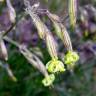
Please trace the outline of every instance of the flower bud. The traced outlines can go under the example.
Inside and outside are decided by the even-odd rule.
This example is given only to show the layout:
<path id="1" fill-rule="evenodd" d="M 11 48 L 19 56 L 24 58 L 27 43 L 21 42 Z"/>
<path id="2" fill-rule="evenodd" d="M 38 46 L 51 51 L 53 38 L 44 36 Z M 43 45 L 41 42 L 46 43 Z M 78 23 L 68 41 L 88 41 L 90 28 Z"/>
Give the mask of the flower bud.
<path id="1" fill-rule="evenodd" d="M 14 76 L 12 71 L 9 67 L 9 65 L 6 69 L 8 73 L 8 74 L 13 81 L 16 82 L 17 80 L 18 79 Z"/>
<path id="2" fill-rule="evenodd" d="M 11 79 L 15 82 L 17 81 L 17 79 L 14 75 L 8 64 L 4 64 L 1 62 L 0 61 L 0 66 L 5 69 Z"/>
<path id="3" fill-rule="evenodd" d="M 64 72 L 65 71 L 64 64 L 60 61 L 56 59 L 54 59 L 50 61 L 46 64 L 46 70 L 47 68 L 48 72 L 53 73 L 60 72 Z"/>
<path id="4" fill-rule="evenodd" d="M 42 80 L 43 85 L 47 87 L 48 86 L 52 85 L 52 83 L 53 83 L 55 79 L 55 75 L 54 74 L 50 74 L 52 75 L 49 75 Z"/>
<path id="5" fill-rule="evenodd" d="M 0 2 L 4 2 L 4 0 L 0 0 Z"/>
<path id="6" fill-rule="evenodd" d="M 8 9 L 8 14 L 11 22 L 14 23 L 15 22 L 16 14 L 15 10 L 12 5 L 10 0 L 6 0 L 7 5 Z"/>
<path id="7" fill-rule="evenodd" d="M 68 6 L 69 12 L 70 24 L 72 28 L 74 28 L 76 24 L 77 13 L 76 15 L 77 11 L 77 0 L 69 0 Z"/>
<path id="8" fill-rule="evenodd" d="M 0 43 L 0 48 L 1 58 L 2 58 L 7 61 L 8 60 L 8 56 L 7 49 L 5 45 L 3 40 L 1 40 Z"/>

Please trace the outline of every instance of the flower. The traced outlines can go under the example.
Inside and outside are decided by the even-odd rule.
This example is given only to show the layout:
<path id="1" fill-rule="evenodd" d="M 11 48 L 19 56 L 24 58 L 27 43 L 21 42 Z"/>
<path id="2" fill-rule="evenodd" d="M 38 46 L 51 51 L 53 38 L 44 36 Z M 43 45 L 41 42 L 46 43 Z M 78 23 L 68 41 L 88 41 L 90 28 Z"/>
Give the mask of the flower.
<path id="1" fill-rule="evenodd" d="M 78 61 L 79 60 L 79 56 L 76 52 L 70 51 L 68 51 L 67 55 L 66 53 L 64 60 L 65 58 L 65 64 L 72 64 Z"/>
<path id="2" fill-rule="evenodd" d="M 50 74 L 52 75 L 49 75 L 42 80 L 42 82 L 44 86 L 48 86 L 52 85 L 52 84 L 55 79 L 55 75 L 54 74 Z"/>
<path id="3" fill-rule="evenodd" d="M 65 71 L 64 64 L 60 61 L 56 59 L 53 59 L 46 64 L 46 69 L 47 67 L 48 72 L 53 73 L 60 72 L 64 72 Z"/>

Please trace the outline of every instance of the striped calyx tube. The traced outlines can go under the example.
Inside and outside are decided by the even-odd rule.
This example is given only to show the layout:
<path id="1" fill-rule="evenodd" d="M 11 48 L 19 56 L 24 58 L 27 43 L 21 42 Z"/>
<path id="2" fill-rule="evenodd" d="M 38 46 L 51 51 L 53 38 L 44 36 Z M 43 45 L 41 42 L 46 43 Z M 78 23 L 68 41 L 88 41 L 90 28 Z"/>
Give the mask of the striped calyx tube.
<path id="1" fill-rule="evenodd" d="M 45 40 L 48 50 L 48 51 L 51 57 L 51 58 L 55 59 L 53 58 L 58 59 L 57 52 L 57 46 L 55 41 L 51 33 L 52 32 L 48 32 L 47 31 Z"/>
<path id="2" fill-rule="evenodd" d="M 68 0 L 68 7 L 69 13 L 70 25 L 72 28 L 73 30 L 75 27 L 76 23 L 77 11 L 77 0 Z"/>
<path id="3" fill-rule="evenodd" d="M 39 37 L 42 39 L 46 38 L 45 37 L 45 33 L 46 29 L 45 31 L 46 27 L 43 22 L 42 22 L 40 18 L 36 13 L 35 11 L 37 10 L 35 10 L 36 8 L 32 7 L 36 5 L 30 6 L 29 4 L 25 10 L 27 14 L 29 14 L 34 24 L 37 29 Z M 36 6 L 37 7 L 40 5 Z"/>
<path id="4" fill-rule="evenodd" d="M 47 14 L 50 19 L 53 23 L 55 30 L 56 35 L 62 40 L 64 45 L 67 50 L 67 54 L 65 54 L 64 60 L 65 64 L 67 64 L 69 69 L 73 67 L 71 66 L 74 66 L 76 61 L 80 60 L 79 59 L 79 57 L 77 53 L 73 51 L 71 40 L 71 39 L 66 28 L 62 23 L 60 20 L 59 16 L 56 15 L 51 13 L 48 11 Z"/>
<path id="5" fill-rule="evenodd" d="M 48 11 L 47 14 L 50 19 L 53 23 L 55 30 L 56 35 L 62 40 L 64 45 L 66 49 L 72 51 L 72 45 L 71 40 L 66 28 L 62 23 L 59 17 L 59 16 L 56 15 L 51 13 Z"/>
<path id="6" fill-rule="evenodd" d="M 52 59 L 46 64 L 46 70 L 47 68 L 48 72 L 53 73 L 60 72 L 64 72 L 65 71 L 64 64 L 59 60 L 58 59 L 57 52 L 56 43 L 52 35 L 50 34 L 52 33 L 46 33 L 46 39 L 45 39 L 49 53 Z"/>

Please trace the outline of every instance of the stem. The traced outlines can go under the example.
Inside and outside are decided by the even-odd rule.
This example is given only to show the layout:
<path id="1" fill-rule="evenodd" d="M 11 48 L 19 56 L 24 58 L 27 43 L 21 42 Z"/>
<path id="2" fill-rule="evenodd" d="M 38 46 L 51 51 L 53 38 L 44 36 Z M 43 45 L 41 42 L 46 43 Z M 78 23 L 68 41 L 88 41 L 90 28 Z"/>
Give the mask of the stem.
<path id="1" fill-rule="evenodd" d="M 4 36 L 8 34 L 14 27 L 16 24 L 15 22 L 13 25 L 12 23 L 12 25 L 8 30 L 4 32 L 2 36 Z"/>
<path id="2" fill-rule="evenodd" d="M 10 37 L 5 36 L 4 38 L 3 36 L 3 39 L 12 44 L 19 48 L 20 46 L 20 44 L 16 42 L 9 38 Z"/>

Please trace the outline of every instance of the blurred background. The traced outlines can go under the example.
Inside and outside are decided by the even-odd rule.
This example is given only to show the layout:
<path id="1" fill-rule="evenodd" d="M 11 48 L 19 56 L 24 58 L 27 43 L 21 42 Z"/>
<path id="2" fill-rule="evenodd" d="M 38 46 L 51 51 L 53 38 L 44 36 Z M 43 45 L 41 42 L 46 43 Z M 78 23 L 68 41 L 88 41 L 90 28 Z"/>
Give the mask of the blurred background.
<path id="1" fill-rule="evenodd" d="M 26 59 L 21 55 L 16 47 L 12 45 L 7 42 L 5 42 L 8 50 L 8 54 L 9 58 L 7 62 L 14 75 L 15 75 L 18 81 L 16 82 L 15 82 L 9 77 L 7 72 L 4 68 L 0 67 L 0 96 L 96 96 L 96 0 L 77 0 L 78 9 L 77 12 L 78 13 L 77 18 L 77 22 L 76 27 L 74 32 L 70 32 L 70 25 L 68 21 L 69 17 L 67 16 L 68 12 L 68 0 L 30 0 L 31 5 L 39 1 L 40 3 L 40 7 L 44 9 L 44 8 L 47 9 L 61 17 L 65 24 L 67 28 L 71 38 L 74 50 L 78 51 L 80 58 L 79 62 L 77 63 L 73 73 L 67 72 L 59 74 L 60 75 L 56 74 L 56 79 L 54 83 L 54 87 L 53 88 L 49 87 L 44 87 L 41 82 L 41 81 L 43 77 L 41 73 L 30 65 Z M 38 36 L 37 31 L 32 22 L 31 18 L 28 16 L 25 17 L 23 15 L 25 7 L 23 1 L 24 0 L 11 0 L 12 4 L 15 9 L 17 17 L 16 18 L 16 23 L 17 21 L 15 28 L 8 35 L 13 39 L 21 44 L 24 44 L 29 47 L 30 50 L 36 54 L 38 54 L 42 60 L 45 65 L 50 59 L 50 57 L 48 53 L 44 43 Z M 4 3 L 0 2 L 0 31 L 5 31 L 9 29 L 12 24 L 9 19 L 7 9 L 6 2 L 4 1 Z M 53 33 L 53 34 L 59 45 L 59 53 L 62 57 L 64 50 L 65 50 L 62 42 Z M 50 30 L 54 31 L 54 30 L 50 21 L 42 16 L 42 14 L 40 15 L 42 19 L 46 24 Z M 22 17 L 24 18 L 18 18 Z"/>

